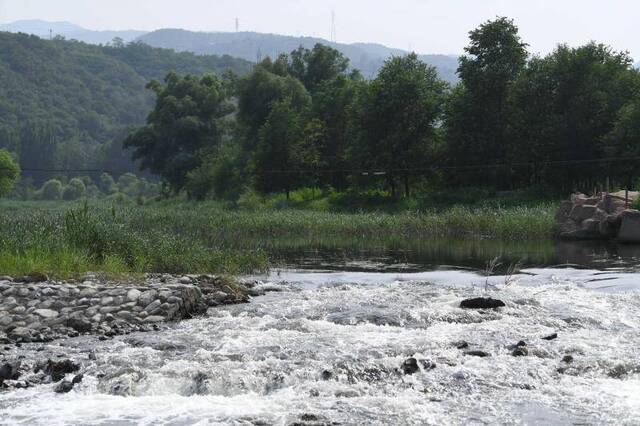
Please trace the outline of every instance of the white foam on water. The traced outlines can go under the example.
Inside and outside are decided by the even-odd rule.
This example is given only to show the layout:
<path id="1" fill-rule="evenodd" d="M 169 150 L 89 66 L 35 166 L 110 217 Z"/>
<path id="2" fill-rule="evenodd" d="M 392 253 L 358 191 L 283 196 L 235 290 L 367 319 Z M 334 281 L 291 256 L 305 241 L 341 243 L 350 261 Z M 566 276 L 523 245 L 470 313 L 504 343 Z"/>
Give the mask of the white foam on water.
<path id="1" fill-rule="evenodd" d="M 254 299 L 251 304 L 212 309 L 208 317 L 185 321 L 161 332 L 119 337 L 110 342 L 76 339 L 64 349 L 79 360 L 88 349 L 95 349 L 97 361 L 83 360 L 86 380 L 69 394 L 56 395 L 51 385 L 0 393 L 0 424 L 288 424 L 296 422 L 356 424 L 636 424 L 640 414 L 640 298 L 638 274 L 568 269 L 529 269 L 513 277 L 485 277 L 466 271 L 437 271 L 421 273 L 374 273 L 285 271 L 263 278 L 269 287 L 283 281 L 281 292 Z M 485 295 L 503 300 L 507 306 L 494 311 L 470 311 L 459 308 L 461 299 Z M 414 375 L 404 375 L 398 370 L 408 356 L 437 364 L 435 369 L 422 369 Z M 530 355 L 514 358 L 510 346 L 523 339 Z M 112 385 L 117 382 L 129 384 L 129 396 L 113 396 Z M 466 350 L 482 350 L 492 355 L 484 359 L 464 354 Z M 456 342 L 468 341 L 469 349 L 457 349 Z M 573 363 L 562 362 L 564 355 L 573 355 Z M 541 339 L 553 333 L 559 334 L 556 340 Z M 324 381 L 323 371 L 331 372 L 331 377 Z"/>

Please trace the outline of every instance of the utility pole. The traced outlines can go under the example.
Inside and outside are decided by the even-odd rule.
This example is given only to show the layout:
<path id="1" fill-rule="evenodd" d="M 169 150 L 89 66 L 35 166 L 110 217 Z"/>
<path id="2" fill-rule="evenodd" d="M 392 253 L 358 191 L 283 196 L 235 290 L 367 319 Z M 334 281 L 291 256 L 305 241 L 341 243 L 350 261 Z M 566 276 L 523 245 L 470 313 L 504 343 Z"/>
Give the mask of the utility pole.
<path id="1" fill-rule="evenodd" d="M 53 30 L 51 29 L 49 29 L 49 38 L 51 41 L 53 37 L 52 33 L 53 35 Z"/>

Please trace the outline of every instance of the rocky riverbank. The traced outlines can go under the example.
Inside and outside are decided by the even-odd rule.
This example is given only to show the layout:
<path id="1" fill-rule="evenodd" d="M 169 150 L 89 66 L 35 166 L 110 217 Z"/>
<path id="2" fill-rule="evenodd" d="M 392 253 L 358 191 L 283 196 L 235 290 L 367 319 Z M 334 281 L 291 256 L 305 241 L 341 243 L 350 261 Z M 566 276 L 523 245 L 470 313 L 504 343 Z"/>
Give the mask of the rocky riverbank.
<path id="1" fill-rule="evenodd" d="M 621 191 L 614 193 L 603 193 L 590 197 L 583 194 L 573 194 L 570 199 L 562 202 L 556 214 L 556 232 L 561 239 L 574 240 L 605 239 L 616 239 L 621 242 L 628 243 L 640 243 L 640 211 L 630 208 L 631 204 L 640 197 L 640 193 L 631 191 Z"/>
<path id="2" fill-rule="evenodd" d="M 87 275 L 81 280 L 60 281 L 50 280 L 42 274 L 32 274 L 21 278 L 0 277 L 0 343 L 9 344 L 14 343 L 45 342 L 64 337 L 75 337 L 81 334 L 95 334 L 104 339 L 120 334 L 157 329 L 163 323 L 180 320 L 204 313 L 210 307 L 221 305 L 247 302 L 250 296 L 260 293 L 249 284 L 243 284 L 220 277 L 208 275 L 195 275 L 183 276 L 150 274 L 139 280 L 119 281 L 104 280 L 94 275 Z"/>

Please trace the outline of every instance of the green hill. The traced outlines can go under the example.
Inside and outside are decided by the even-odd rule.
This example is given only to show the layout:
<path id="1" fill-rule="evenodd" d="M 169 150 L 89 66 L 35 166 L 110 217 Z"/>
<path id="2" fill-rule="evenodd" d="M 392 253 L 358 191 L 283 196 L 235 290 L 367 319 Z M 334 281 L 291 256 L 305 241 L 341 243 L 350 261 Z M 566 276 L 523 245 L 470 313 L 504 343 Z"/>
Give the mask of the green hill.
<path id="1" fill-rule="evenodd" d="M 399 56 L 409 53 L 400 49 L 394 49 L 379 44 L 365 43 L 344 44 L 313 37 L 298 37 L 251 32 L 239 32 L 235 33 L 221 32 L 196 32 L 179 29 L 162 29 L 139 36 L 138 40 L 155 47 L 171 48 L 177 51 L 186 51 L 202 54 L 212 54 L 221 55 L 225 54 L 255 62 L 258 57 L 276 57 L 281 53 L 287 53 L 301 46 L 311 49 L 316 43 L 328 45 L 342 52 L 350 61 L 352 67 L 360 70 L 364 76 L 370 78 L 375 76 L 385 60 L 392 56 Z M 458 64 L 457 56 L 448 55 L 419 55 L 420 59 L 430 65 L 436 67 L 441 78 L 450 82 L 457 82 L 456 72 Z"/>
<path id="2" fill-rule="evenodd" d="M 144 87 L 150 79 L 161 79 L 170 71 L 193 74 L 220 73 L 228 69 L 242 75 L 250 70 L 251 62 L 228 57 L 200 56 L 189 53 L 177 53 L 167 49 L 154 48 L 138 43 L 114 46 L 100 46 L 60 39 L 46 40 L 33 36 L 0 32 L 0 148 L 7 148 L 18 155 L 23 168 L 45 167 L 93 167 L 105 160 L 110 142 L 119 142 L 128 126 L 141 124 L 152 107 L 153 97 Z M 112 155 L 119 155 L 116 149 Z"/>

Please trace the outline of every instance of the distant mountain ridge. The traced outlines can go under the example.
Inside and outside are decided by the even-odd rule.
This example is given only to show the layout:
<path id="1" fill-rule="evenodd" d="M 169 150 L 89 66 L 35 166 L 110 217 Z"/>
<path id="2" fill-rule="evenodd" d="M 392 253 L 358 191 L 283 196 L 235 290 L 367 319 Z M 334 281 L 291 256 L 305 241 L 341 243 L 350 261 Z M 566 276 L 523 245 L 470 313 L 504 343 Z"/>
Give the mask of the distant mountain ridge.
<path id="1" fill-rule="evenodd" d="M 132 30 L 121 30 L 123 31 L 111 30 L 100 31 L 94 30 L 90 30 L 66 21 L 58 22 L 52 22 L 40 20 L 22 20 L 6 24 L 0 24 L 0 31 L 16 33 L 23 33 L 35 35 L 45 39 L 51 36 L 61 36 L 68 39 L 73 39 L 84 42 L 94 44 L 106 44 L 110 42 L 115 38 L 120 38 L 125 42 L 130 42 L 147 33 L 146 31 Z"/>
<path id="2" fill-rule="evenodd" d="M 36 35 L 43 38 L 49 38 L 51 29 L 53 36 L 59 35 L 67 38 L 94 44 L 108 44 L 117 36 L 125 42 L 140 41 L 155 47 L 161 47 L 199 54 L 227 55 L 255 62 L 261 57 L 275 57 L 282 53 L 288 53 L 300 46 L 310 48 L 317 43 L 328 45 L 337 49 L 350 59 L 352 67 L 358 69 L 368 78 L 374 77 L 386 59 L 392 56 L 405 55 L 407 51 L 373 43 L 355 43 L 351 44 L 335 43 L 318 37 L 298 37 L 274 34 L 250 32 L 197 32 L 180 29 L 162 29 L 151 32 L 133 30 L 119 31 L 96 31 L 87 29 L 69 22 L 50 22 L 39 20 L 25 20 L 0 25 L 0 31 L 19 32 Z M 420 59 L 429 64 L 436 67 L 441 78 L 451 83 L 457 82 L 457 55 L 420 54 Z"/>
<path id="3" fill-rule="evenodd" d="M 180 29 L 161 29 L 139 36 L 138 40 L 155 47 L 169 48 L 179 51 L 187 51 L 199 54 L 229 55 L 247 60 L 254 61 L 267 56 L 276 57 L 282 53 L 288 53 L 300 46 L 310 48 L 317 43 L 328 45 L 340 51 L 349 58 L 352 67 L 358 69 L 368 78 L 374 77 L 385 60 L 392 56 L 404 55 L 409 52 L 400 49 L 390 48 L 383 45 L 372 43 L 359 43 L 347 44 L 331 42 L 322 38 L 310 37 L 297 37 L 273 34 L 250 32 L 197 32 Z M 433 55 L 420 54 L 420 59 L 430 65 L 436 67 L 441 78 L 454 84 L 458 80 L 456 72 L 458 64 L 458 57 L 453 55 Z"/>

